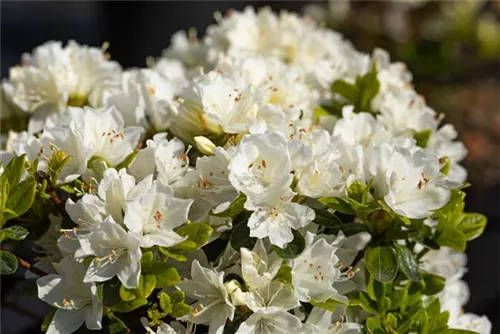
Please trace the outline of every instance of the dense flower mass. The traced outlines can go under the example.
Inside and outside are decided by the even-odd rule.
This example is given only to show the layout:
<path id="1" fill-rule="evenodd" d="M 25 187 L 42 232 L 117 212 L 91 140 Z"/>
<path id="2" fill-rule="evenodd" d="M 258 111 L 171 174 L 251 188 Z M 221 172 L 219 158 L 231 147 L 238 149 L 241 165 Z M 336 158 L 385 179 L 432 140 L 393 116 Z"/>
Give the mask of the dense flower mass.
<path id="1" fill-rule="evenodd" d="M 266 8 L 257 11 L 250 7 L 241 12 L 232 11 L 212 25 L 200 41 L 193 32 L 174 34 L 169 48 L 149 68 L 124 70 L 101 49 L 70 43 L 49 42 L 36 48 L 3 82 L 3 100 L 10 120 L 29 118 L 27 130 L 2 134 L 5 138 L 0 181 L 2 240 L 21 240 L 29 231 L 42 255 L 36 265 L 38 296 L 55 308 L 46 318 L 44 329 L 49 333 L 71 333 L 84 324 L 88 330 L 108 329 L 112 333 L 132 332 L 159 333 L 454 333 L 451 328 L 490 333 L 489 319 L 461 311 L 469 296 L 464 282 L 466 242 L 481 235 L 487 221 L 483 215 L 463 212 L 467 172 L 459 165 L 467 152 L 453 128 L 411 87 L 411 73 L 401 63 L 391 63 L 387 53 L 378 49 L 370 55 L 358 51 L 340 35 L 315 23 L 312 19 L 287 12 L 276 13 Z M 2 250 L 2 273 L 9 274 L 17 269 L 17 257 Z"/>

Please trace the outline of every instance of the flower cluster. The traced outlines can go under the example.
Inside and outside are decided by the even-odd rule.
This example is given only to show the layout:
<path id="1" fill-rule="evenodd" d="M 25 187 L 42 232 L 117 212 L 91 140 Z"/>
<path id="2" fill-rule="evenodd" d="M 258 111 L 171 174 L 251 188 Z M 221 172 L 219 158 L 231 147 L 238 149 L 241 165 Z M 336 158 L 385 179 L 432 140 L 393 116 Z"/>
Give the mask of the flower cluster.
<path id="1" fill-rule="evenodd" d="M 460 312 L 467 299 L 463 283 L 465 242 L 480 236 L 487 222 L 483 215 L 463 212 L 466 172 L 459 164 L 467 152 L 451 124 L 441 125 L 442 119 L 411 86 L 411 75 L 402 63 L 391 63 L 386 51 L 376 49 L 372 55 L 361 53 L 339 35 L 293 13 L 249 8 L 241 12 L 230 12 L 224 17 L 216 14 L 217 24 L 208 27 L 205 37 L 198 41 L 195 32 L 174 34 L 170 47 L 149 68 L 124 70 L 101 49 L 70 43 L 49 42 L 36 48 L 3 82 L 3 101 L 10 121 L 28 119 L 28 130 L 8 133 L 0 181 L 2 240 L 21 240 L 31 233 L 41 257 L 34 265 L 39 298 L 54 307 L 44 323 L 48 333 L 74 333 L 84 322 L 87 329 L 97 330 L 107 326 L 110 332 L 185 333 L 366 333 L 451 333 L 450 327 L 489 333 L 491 326 L 487 318 Z M 2 273 L 10 274 L 18 267 L 16 256 L 2 250 Z"/>

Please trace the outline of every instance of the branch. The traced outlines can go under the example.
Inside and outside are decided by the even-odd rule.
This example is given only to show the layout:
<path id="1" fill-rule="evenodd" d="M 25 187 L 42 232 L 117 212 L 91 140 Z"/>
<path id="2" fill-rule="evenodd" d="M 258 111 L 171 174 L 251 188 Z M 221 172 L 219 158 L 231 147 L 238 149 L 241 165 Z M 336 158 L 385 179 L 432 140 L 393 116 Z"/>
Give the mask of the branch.
<path id="1" fill-rule="evenodd" d="M 27 270 L 28 270 L 40 276 L 45 276 L 49 274 L 40 269 L 34 266 L 29 262 L 23 259 L 16 255 L 16 259 L 17 258 L 20 265 Z"/>

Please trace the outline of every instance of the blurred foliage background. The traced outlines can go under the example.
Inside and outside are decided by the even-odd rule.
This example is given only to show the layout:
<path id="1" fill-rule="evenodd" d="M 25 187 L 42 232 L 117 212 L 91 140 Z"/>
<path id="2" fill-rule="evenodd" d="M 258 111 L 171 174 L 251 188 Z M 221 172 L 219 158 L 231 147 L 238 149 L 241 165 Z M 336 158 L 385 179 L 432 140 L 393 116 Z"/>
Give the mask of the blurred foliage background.
<path id="1" fill-rule="evenodd" d="M 257 7 L 269 5 L 276 10 L 286 9 L 301 12 L 311 16 L 345 35 L 359 49 L 370 53 L 376 46 L 389 50 L 393 60 L 405 62 L 413 73 L 416 89 L 423 95 L 430 106 L 446 115 L 445 122 L 455 125 L 469 152 L 464 164 L 469 171 L 469 181 L 474 185 L 467 189 L 467 211 L 483 212 L 489 218 L 489 223 L 483 236 L 469 244 L 467 251 L 469 258 L 469 272 L 464 276 L 471 289 L 471 299 L 465 310 L 488 315 L 493 325 L 493 333 L 500 333 L 500 106 L 500 1 L 474 0 L 437 1 L 420 0 L 367 1 L 337 0 L 326 2 L 284 1 L 155 1 L 140 2 L 58 1 L 0 1 L 1 63 L 1 77 L 6 78 L 10 67 L 19 63 L 21 54 L 48 40 L 67 40 L 74 39 L 80 43 L 98 46 L 105 41 L 110 42 L 110 55 L 125 67 L 146 66 L 146 56 L 159 56 L 168 43 L 172 34 L 178 30 L 194 27 L 201 32 L 213 22 L 213 13 L 218 10 L 224 13 L 228 8 L 241 9 L 248 5 Z M 2 277 L 0 333 L 37 333 L 48 306 L 33 296 L 35 286 L 19 281 L 25 276 L 21 270 L 14 276 Z M 21 244 L 16 253 L 28 259 L 34 257 L 30 244 Z"/>

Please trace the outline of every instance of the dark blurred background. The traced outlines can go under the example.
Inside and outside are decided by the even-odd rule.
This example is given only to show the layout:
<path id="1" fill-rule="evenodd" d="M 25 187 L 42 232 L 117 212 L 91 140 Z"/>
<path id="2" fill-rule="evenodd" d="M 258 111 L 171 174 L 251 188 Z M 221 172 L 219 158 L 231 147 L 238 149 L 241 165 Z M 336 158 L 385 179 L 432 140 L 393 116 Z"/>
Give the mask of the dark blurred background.
<path id="1" fill-rule="evenodd" d="M 468 244 L 469 271 L 465 276 L 472 294 L 465 311 L 488 315 L 493 325 L 493 333 L 500 334 L 500 167 L 500 70 L 498 49 L 500 45 L 500 1 L 432 1 L 410 6 L 381 1 L 351 1 L 348 5 L 336 3 L 316 3 L 308 12 L 314 15 L 321 15 L 326 24 L 342 32 L 361 50 L 369 52 L 377 45 L 389 50 L 394 60 L 405 61 L 413 73 L 416 89 L 423 94 L 431 107 L 446 114 L 446 121 L 455 125 L 470 154 L 464 163 L 471 173 L 469 179 L 473 186 L 467 189 L 467 211 L 480 212 L 488 216 L 489 222 L 485 232 L 480 238 Z M 178 30 L 196 27 L 201 35 L 206 26 L 213 22 L 213 13 L 218 10 L 224 13 L 228 8 L 242 9 L 247 5 L 258 7 L 268 5 L 276 10 L 285 9 L 300 11 L 311 2 L 297 1 L 254 2 L 232 1 L 165 1 L 127 2 L 1 1 L 1 77 L 6 78 L 10 67 L 19 63 L 20 55 L 49 40 L 75 40 L 80 43 L 99 46 L 105 41 L 110 42 L 110 55 L 125 67 L 145 66 L 146 56 L 159 56 L 162 50 L 168 46 L 171 35 Z M 14 276 L 2 276 L 1 281 L 1 333 L 38 333 L 42 319 L 49 306 L 29 295 L 34 286 L 18 282 L 25 276 L 21 268 Z M 30 259 L 30 247 L 26 244 L 20 255 Z M 426 27 L 421 26 L 428 17 L 433 19 Z"/>

